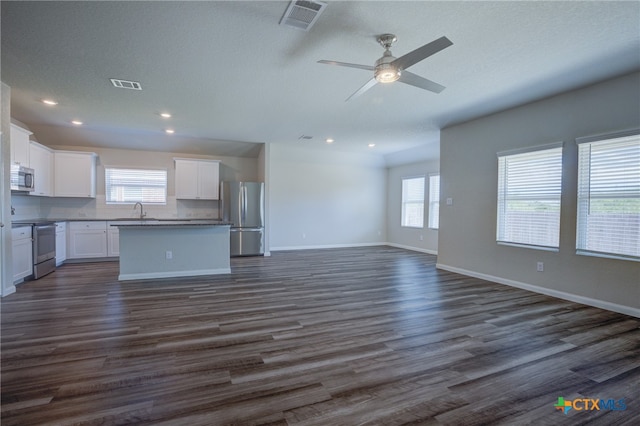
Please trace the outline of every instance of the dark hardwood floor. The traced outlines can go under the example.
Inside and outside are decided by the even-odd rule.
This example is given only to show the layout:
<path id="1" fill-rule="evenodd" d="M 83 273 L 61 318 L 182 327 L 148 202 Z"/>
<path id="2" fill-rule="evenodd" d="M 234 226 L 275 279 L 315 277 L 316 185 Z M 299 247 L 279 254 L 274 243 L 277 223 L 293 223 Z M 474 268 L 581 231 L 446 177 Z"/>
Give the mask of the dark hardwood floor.
<path id="1" fill-rule="evenodd" d="M 1 300 L 1 425 L 140 424 L 192 425 L 398 425 L 563 424 L 640 425 L 640 319 L 435 269 L 435 256 L 386 247 L 275 252 L 271 258 L 232 258 L 232 275 L 118 283 L 118 263 L 67 264 L 44 278 L 19 285 L 17 293 Z M 627 410 L 569 410 L 566 415 L 554 408 L 559 397 L 624 400 Z"/>

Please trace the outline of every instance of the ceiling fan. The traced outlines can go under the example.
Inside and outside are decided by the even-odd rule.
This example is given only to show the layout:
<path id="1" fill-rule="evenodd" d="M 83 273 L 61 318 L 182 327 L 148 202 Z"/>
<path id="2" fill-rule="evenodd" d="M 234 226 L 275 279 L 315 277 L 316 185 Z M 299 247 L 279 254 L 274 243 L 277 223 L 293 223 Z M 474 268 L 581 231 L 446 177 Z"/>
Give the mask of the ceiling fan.
<path id="1" fill-rule="evenodd" d="M 366 83 L 346 100 L 347 101 L 360 95 L 368 90 L 378 83 L 389 83 L 397 81 L 437 93 L 439 93 L 446 88 L 439 84 L 405 70 L 409 67 L 446 48 L 454 44 L 446 37 L 442 37 L 424 45 L 398 58 L 393 57 L 390 49 L 393 43 L 397 41 L 397 37 L 393 34 L 383 34 L 377 37 L 377 41 L 381 44 L 385 51 L 382 57 L 377 60 L 373 66 L 364 65 L 324 60 L 317 61 L 320 63 L 362 69 L 374 72 L 374 77 Z"/>

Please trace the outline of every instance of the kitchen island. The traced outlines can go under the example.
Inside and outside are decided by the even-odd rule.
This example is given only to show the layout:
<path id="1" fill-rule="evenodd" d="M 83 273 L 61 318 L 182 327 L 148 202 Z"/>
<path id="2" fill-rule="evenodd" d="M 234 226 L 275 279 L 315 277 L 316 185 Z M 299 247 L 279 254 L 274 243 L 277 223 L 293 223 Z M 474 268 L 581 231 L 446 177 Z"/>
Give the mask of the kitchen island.
<path id="1" fill-rule="evenodd" d="M 118 279 L 122 281 L 159 278 L 207 275 L 230 273 L 230 223 L 212 220 L 135 220 L 129 221 L 112 222 L 111 226 L 119 227 L 120 265 L 120 273 Z"/>

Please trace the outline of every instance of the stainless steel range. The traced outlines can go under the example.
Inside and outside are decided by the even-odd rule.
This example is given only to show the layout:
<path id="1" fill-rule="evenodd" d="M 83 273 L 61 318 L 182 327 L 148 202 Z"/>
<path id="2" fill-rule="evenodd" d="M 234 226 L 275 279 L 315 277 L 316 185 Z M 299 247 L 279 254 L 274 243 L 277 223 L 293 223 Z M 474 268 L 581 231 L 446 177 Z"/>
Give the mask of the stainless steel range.
<path id="1" fill-rule="evenodd" d="M 33 271 L 34 279 L 37 279 L 55 270 L 56 266 L 55 256 L 56 254 L 56 227 L 54 222 L 39 222 L 33 224 L 33 263 L 34 261 Z"/>

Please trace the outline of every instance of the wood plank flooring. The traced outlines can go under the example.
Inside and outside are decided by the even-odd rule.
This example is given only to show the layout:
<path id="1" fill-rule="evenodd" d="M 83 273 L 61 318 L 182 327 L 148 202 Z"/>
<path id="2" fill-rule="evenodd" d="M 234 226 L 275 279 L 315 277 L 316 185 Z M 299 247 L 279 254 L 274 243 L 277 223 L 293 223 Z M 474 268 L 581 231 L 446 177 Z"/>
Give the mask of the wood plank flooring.
<path id="1" fill-rule="evenodd" d="M 276 252 L 269 258 L 232 258 L 232 275 L 143 281 L 117 282 L 118 263 L 66 264 L 47 277 L 19 285 L 17 292 L 1 301 L 1 425 L 149 424 L 168 425 L 420 425 L 543 424 L 640 425 L 640 319 L 626 316 L 435 269 L 435 256 L 388 247 Z M 569 400 L 580 398 L 624 399 L 626 410 L 568 411 L 567 416 L 553 407 L 559 396 Z"/>

